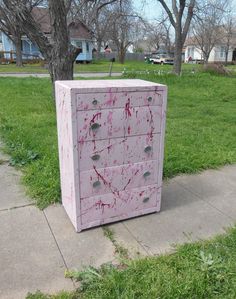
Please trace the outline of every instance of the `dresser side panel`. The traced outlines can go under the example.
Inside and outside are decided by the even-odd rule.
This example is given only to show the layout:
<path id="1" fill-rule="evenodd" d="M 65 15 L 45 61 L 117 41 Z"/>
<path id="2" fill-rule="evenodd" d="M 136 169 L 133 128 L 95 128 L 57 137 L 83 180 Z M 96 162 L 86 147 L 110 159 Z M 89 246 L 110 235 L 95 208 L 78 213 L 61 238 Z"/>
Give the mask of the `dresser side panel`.
<path id="1" fill-rule="evenodd" d="M 161 114 L 161 131 L 159 149 L 159 164 L 158 177 L 158 181 L 160 184 L 160 186 L 162 186 L 163 174 L 164 154 L 165 136 L 166 120 L 167 102 L 167 95 L 168 89 L 167 91 L 167 86 L 163 86 L 163 102 Z M 161 193 L 161 190 L 160 191 Z"/>
<path id="2" fill-rule="evenodd" d="M 73 100 L 71 96 L 71 90 L 61 85 L 56 83 L 56 100 L 57 120 L 58 142 L 59 153 L 60 169 L 61 194 L 62 198 L 62 203 L 64 207 L 76 230 L 78 230 L 77 225 L 77 209 L 76 188 L 78 188 L 76 181 L 76 172 L 78 172 L 78 168 L 76 164 L 75 157 L 77 132 L 74 132 L 75 128 L 76 118 L 76 113 L 73 112 L 74 108 Z"/>

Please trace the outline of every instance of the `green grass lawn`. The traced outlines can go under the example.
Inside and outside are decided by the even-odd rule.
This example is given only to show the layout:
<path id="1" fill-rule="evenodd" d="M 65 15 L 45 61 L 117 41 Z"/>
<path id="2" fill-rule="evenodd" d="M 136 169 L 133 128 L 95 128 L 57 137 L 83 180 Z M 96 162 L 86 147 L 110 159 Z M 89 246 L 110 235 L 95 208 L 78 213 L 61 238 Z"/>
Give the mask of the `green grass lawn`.
<path id="1" fill-rule="evenodd" d="M 236 163 L 236 119 L 235 115 L 236 109 L 236 78 L 197 73 L 188 76 L 176 77 L 172 75 L 160 76 L 149 75 L 143 76 L 144 79 L 167 84 L 169 89 L 164 169 L 164 177 L 169 178 L 181 173 L 194 173 L 209 168 L 216 168 L 222 165 Z M 55 109 L 51 96 L 51 86 L 48 79 L 26 78 L 0 78 L 0 133 L 7 146 L 6 150 L 11 156 L 11 164 L 21 167 L 24 174 L 23 179 L 29 193 L 35 200 L 41 209 L 54 202 L 58 202 L 60 198 L 60 191 L 58 157 Z"/>
<path id="2" fill-rule="evenodd" d="M 104 266 L 99 270 L 87 271 L 83 273 L 78 273 L 77 277 L 82 278 L 82 284 L 80 289 L 73 293 L 68 293 L 64 292 L 59 295 L 49 296 L 39 293 L 27 295 L 27 299 L 114 299 L 236 299 L 236 229 L 232 229 L 229 233 L 223 236 L 219 236 L 213 240 L 182 245 L 177 248 L 176 252 L 172 254 L 129 261 L 124 265 L 118 269 L 114 267 Z"/>
<path id="3" fill-rule="evenodd" d="M 131 71 L 135 70 L 138 71 L 143 71 L 148 70 L 152 71 L 157 70 L 161 70 L 168 71 L 172 69 L 172 66 L 168 65 L 156 65 L 148 64 L 143 61 L 126 61 L 125 64 L 121 64 L 118 62 L 114 62 L 112 70 L 114 72 L 123 72 L 124 70 Z M 109 60 L 102 60 L 98 61 L 94 61 L 88 64 L 75 64 L 74 71 L 75 73 L 84 72 L 109 72 L 110 64 Z M 38 65 L 32 65 L 28 64 L 23 67 L 17 67 L 14 63 L 9 65 L 0 65 L 0 73 L 18 73 L 16 72 L 23 73 L 48 73 L 47 69 Z M 183 70 L 199 69 L 200 66 L 198 65 L 183 64 Z"/>
<path id="4" fill-rule="evenodd" d="M 132 71 L 165 71 L 163 72 L 171 71 L 172 67 L 171 65 L 156 65 L 148 64 L 143 61 L 127 61 L 123 64 L 120 64 L 117 60 L 113 65 L 112 72 L 123 72 L 124 70 L 129 72 Z M 44 67 L 42 67 L 38 64 L 31 64 L 33 65 L 28 64 L 23 67 L 17 67 L 14 63 L 9 65 L 0 65 L 0 73 L 48 73 L 48 70 Z M 109 72 L 110 66 L 110 62 L 107 60 L 95 60 L 91 63 L 87 64 L 75 64 L 74 69 L 74 73 L 87 72 Z M 202 69 L 202 65 L 190 64 L 182 64 L 182 72 L 190 72 L 193 70 L 197 71 Z M 228 68 L 232 71 L 236 70 L 236 65 L 229 65 Z"/>
<path id="5" fill-rule="evenodd" d="M 11 64 L 7 65 L 3 64 L 1 65 L 0 66 L 0 73 L 48 73 L 48 71 L 46 68 L 39 66 L 41 65 L 35 64 L 34 65 L 28 64 L 23 66 L 25 67 L 18 67 L 14 64 Z"/>

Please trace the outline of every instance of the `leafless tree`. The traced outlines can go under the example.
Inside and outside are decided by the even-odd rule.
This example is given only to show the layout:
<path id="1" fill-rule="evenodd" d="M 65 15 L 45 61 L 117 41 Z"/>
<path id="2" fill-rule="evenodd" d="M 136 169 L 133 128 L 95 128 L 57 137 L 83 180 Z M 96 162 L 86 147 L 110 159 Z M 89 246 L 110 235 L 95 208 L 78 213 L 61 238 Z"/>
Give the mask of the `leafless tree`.
<path id="1" fill-rule="evenodd" d="M 133 44 L 137 34 L 137 27 L 140 23 L 139 22 L 141 18 L 134 11 L 132 5 L 132 1 L 128 0 L 124 1 L 120 0 L 119 2 L 114 4 L 111 11 L 109 17 L 109 23 L 108 36 L 111 41 L 115 46 L 118 53 L 119 62 L 123 64 L 125 60 L 125 57 L 128 47 Z"/>
<path id="2" fill-rule="evenodd" d="M 5 33 L 8 37 L 13 42 L 15 46 L 16 56 L 16 65 L 20 67 L 23 66 L 22 55 L 22 42 L 21 38 L 24 33 L 19 26 L 17 22 L 17 17 L 15 11 L 16 10 L 10 11 L 1 3 L 0 6 L 0 30 Z M 21 2 L 25 4 L 29 9 L 30 12 L 35 6 L 39 5 L 42 0 L 21 0 Z"/>
<path id="3" fill-rule="evenodd" d="M 193 24 L 193 34 L 196 45 L 200 49 L 203 54 L 204 63 L 208 63 L 209 57 L 212 50 L 217 44 L 221 43 L 224 37 L 223 22 L 223 16 L 226 11 L 226 7 L 227 3 L 223 0 L 212 0 L 201 6 L 198 6 L 198 10 Z"/>
<path id="4" fill-rule="evenodd" d="M 147 29 L 147 41 L 149 48 L 155 50 L 153 51 L 158 51 L 163 43 L 164 35 L 163 29 L 160 23 L 156 22 L 154 23 L 148 24 Z"/>
<path id="5" fill-rule="evenodd" d="M 188 0 L 190 1 L 182 0 L 172 0 L 172 5 L 168 6 L 167 2 L 163 0 L 157 0 L 162 6 L 166 12 L 173 27 L 175 32 L 175 40 L 174 59 L 174 63 L 173 72 L 179 76 L 181 72 L 182 56 L 182 50 L 187 34 L 189 30 L 190 24 L 193 16 L 195 4 L 195 0 Z"/>
<path id="6" fill-rule="evenodd" d="M 167 53 L 170 53 L 172 44 L 170 34 L 170 29 L 171 25 L 169 21 L 167 16 L 163 15 L 162 17 L 154 22 L 150 23 L 151 22 L 147 23 L 146 27 L 146 31 L 147 41 L 150 49 L 155 49 L 153 50 L 158 51 L 161 47 L 164 48 Z"/>
<path id="7" fill-rule="evenodd" d="M 72 18 L 82 20 L 93 32 L 95 38 L 97 42 L 97 49 L 100 53 L 102 45 L 107 38 L 107 34 L 110 24 L 110 20 L 109 18 L 111 13 L 110 8 L 111 4 L 117 2 L 117 3 L 121 0 L 72 0 L 71 8 L 70 12 Z"/>
<path id="8" fill-rule="evenodd" d="M 57 80 L 68 80 L 73 79 L 73 70 L 74 62 L 77 56 L 81 51 L 81 49 L 77 48 L 71 44 L 69 30 L 72 19 L 71 18 L 71 10 L 73 2 L 72 0 L 48 0 L 44 2 L 49 14 L 51 29 L 50 36 L 42 31 L 40 25 L 31 13 L 30 7 L 26 1 L 27 0 L 2 0 L 3 9 L 10 15 L 14 13 L 15 21 L 20 31 L 25 33 L 31 41 L 35 43 L 48 63 L 50 76 L 53 83 Z M 109 4 L 110 1 L 104 1 L 99 8 L 100 10 L 105 4 Z M 96 1 L 87 0 L 87 2 L 94 2 Z"/>
<path id="9" fill-rule="evenodd" d="M 228 56 L 230 49 L 232 46 L 236 47 L 236 44 L 233 44 L 234 36 L 236 36 L 236 32 L 234 20 L 231 13 L 228 13 L 224 21 L 223 28 L 224 33 L 225 49 L 225 63 L 227 66 L 228 60 Z"/>
<path id="10" fill-rule="evenodd" d="M 72 79 L 73 77 L 73 63 L 75 59 L 81 50 L 70 44 L 69 32 L 67 18 L 68 7 L 67 6 L 68 2 L 61 0 L 56 1 L 52 0 L 47 1 L 49 17 L 50 15 L 51 31 L 50 38 L 41 30 L 40 25 L 35 19 L 31 13 L 29 6 L 24 1 L 20 2 L 16 0 L 3 0 L 4 9 L 10 14 L 13 12 L 16 19 L 16 23 L 21 30 L 23 32 L 27 35 L 29 39 L 37 45 L 40 51 L 48 63 L 49 67 L 49 72 L 53 83 L 55 80 Z"/>

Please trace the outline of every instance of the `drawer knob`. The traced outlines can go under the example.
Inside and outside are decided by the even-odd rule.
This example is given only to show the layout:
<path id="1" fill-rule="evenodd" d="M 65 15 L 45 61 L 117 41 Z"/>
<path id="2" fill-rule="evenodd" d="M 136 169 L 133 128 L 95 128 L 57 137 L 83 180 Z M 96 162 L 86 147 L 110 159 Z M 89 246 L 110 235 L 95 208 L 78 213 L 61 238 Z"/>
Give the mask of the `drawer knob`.
<path id="1" fill-rule="evenodd" d="M 152 173 L 148 171 L 144 173 L 143 176 L 145 178 L 149 177 L 151 174 Z"/>
<path id="2" fill-rule="evenodd" d="M 144 150 L 145 153 L 150 153 L 152 151 L 152 147 L 150 146 L 146 146 Z"/>
<path id="3" fill-rule="evenodd" d="M 143 200 L 143 204 L 144 203 L 148 202 L 150 198 L 149 197 L 145 197 Z"/>
<path id="4" fill-rule="evenodd" d="M 92 103 L 95 107 L 98 103 L 98 102 L 95 98 L 92 102 Z"/>
<path id="5" fill-rule="evenodd" d="M 96 154 L 94 155 L 90 158 L 94 161 L 98 161 L 100 159 L 100 155 Z"/>
<path id="6" fill-rule="evenodd" d="M 93 184 L 93 188 L 97 188 L 97 187 L 101 186 L 101 182 L 99 181 L 95 181 Z"/>
<path id="7" fill-rule="evenodd" d="M 149 101 L 147 102 L 151 102 L 152 101 L 152 97 L 150 95 L 147 100 Z"/>
<path id="8" fill-rule="evenodd" d="M 91 129 L 94 131 L 98 129 L 99 129 L 100 125 L 101 124 L 95 123 L 91 125 Z"/>

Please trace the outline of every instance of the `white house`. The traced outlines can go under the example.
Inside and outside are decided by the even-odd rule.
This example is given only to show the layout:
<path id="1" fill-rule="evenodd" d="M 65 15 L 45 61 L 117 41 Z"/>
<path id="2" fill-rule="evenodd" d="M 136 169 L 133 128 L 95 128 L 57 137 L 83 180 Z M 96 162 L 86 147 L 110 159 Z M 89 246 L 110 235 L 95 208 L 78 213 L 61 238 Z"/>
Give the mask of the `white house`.
<path id="1" fill-rule="evenodd" d="M 199 60 L 203 60 L 204 56 L 201 49 L 200 48 L 197 44 L 194 38 L 188 38 L 185 43 L 185 62 L 189 62 L 190 60 L 195 61 Z M 226 52 L 226 47 L 224 41 L 221 41 L 223 42 L 219 44 L 214 47 L 210 53 L 209 60 L 207 61 L 212 62 L 225 62 Z M 228 53 L 228 62 L 236 61 L 236 41 L 234 40 L 233 40 Z"/>
<path id="2" fill-rule="evenodd" d="M 72 44 L 82 49 L 82 52 L 77 56 L 76 61 L 79 62 L 90 62 L 92 59 L 92 52 L 94 45 L 93 38 L 93 34 L 83 22 L 79 21 L 75 22 L 71 22 L 69 25 L 69 29 L 71 41 Z M 35 7 L 33 10 L 33 15 L 36 20 L 40 25 L 41 29 L 46 35 L 50 37 L 51 29 L 49 14 L 47 9 L 39 7 Z M 27 36 L 22 36 L 22 40 L 21 44 L 23 56 L 23 59 L 29 57 L 35 55 L 41 56 L 40 52 L 36 44 L 30 41 Z M 8 52 L 15 51 L 15 46 L 11 39 L 6 35 L 0 31 L 0 51 Z M 4 58 L 9 58 L 10 54 L 8 53 L 4 54 Z"/>

